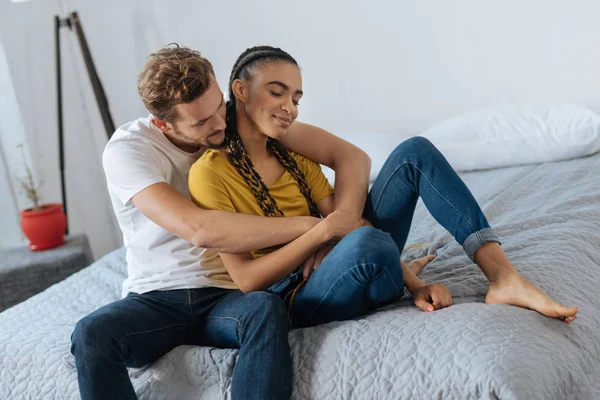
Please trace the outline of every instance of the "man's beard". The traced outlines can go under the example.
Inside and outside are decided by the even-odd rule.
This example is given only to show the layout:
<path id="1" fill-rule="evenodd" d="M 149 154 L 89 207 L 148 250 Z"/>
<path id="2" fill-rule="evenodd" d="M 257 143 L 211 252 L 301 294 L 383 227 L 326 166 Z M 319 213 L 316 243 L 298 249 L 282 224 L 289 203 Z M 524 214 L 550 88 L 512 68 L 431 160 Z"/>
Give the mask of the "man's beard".
<path id="1" fill-rule="evenodd" d="M 197 141 L 193 141 L 189 139 L 184 135 L 179 132 L 174 130 L 175 134 L 181 141 L 187 145 L 192 146 L 197 146 L 198 148 L 219 149 L 226 147 L 226 139 L 222 140 L 221 143 L 213 143 L 209 140 L 212 135 L 216 136 L 222 132 L 220 131 L 216 131 L 207 136 L 204 142 Z"/>
<path id="2" fill-rule="evenodd" d="M 210 149 L 221 149 L 227 146 L 227 139 L 226 141 L 225 136 L 224 134 L 224 139 L 219 143 L 214 143 L 210 142 L 210 136 L 206 138 L 206 147 Z M 219 132 L 214 132 L 211 136 L 213 135 L 217 136 L 223 131 L 217 131 Z"/>
<path id="3" fill-rule="evenodd" d="M 209 142 L 207 143 L 206 148 L 211 149 L 222 149 L 226 147 L 227 145 L 225 140 L 222 141 L 222 142 L 218 144 Z"/>

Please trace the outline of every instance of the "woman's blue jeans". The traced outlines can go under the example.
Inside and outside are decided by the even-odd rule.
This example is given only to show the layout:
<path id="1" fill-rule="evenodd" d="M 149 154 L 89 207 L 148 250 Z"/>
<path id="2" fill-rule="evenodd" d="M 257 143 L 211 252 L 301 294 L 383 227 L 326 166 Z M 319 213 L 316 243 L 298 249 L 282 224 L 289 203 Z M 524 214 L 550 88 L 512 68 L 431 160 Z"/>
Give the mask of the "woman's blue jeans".
<path id="1" fill-rule="evenodd" d="M 463 247 L 467 255 L 473 260 L 475 251 L 488 241 L 499 242 L 472 194 L 444 157 L 429 140 L 421 137 L 414 137 L 402 143 L 395 149 L 387 160 L 373 185 L 366 202 L 364 217 L 372 223 L 373 227 L 363 227 L 351 233 L 338 243 L 295 296 L 292 306 L 293 327 L 305 327 L 336 320 L 345 320 L 363 315 L 395 300 L 402 296 L 404 283 L 400 260 L 400 252 L 404 247 L 419 196 L 431 214 Z M 283 297 L 299 284 L 303 276 L 300 269 L 269 289 Z"/>

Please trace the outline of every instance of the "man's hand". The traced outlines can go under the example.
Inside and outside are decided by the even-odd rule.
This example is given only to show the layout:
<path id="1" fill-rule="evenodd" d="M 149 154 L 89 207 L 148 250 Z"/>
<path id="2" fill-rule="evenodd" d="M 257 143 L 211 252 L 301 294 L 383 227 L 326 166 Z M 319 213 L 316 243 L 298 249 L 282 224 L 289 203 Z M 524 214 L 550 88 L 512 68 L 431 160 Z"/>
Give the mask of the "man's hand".
<path id="1" fill-rule="evenodd" d="M 334 244 L 326 244 L 304 262 L 303 267 L 303 278 L 306 282 L 310 276 L 315 269 L 320 266 L 323 260 L 330 252 L 334 248 Z"/>
<path id="2" fill-rule="evenodd" d="M 426 284 L 411 291 L 415 305 L 424 311 L 429 312 L 450 306 L 452 303 L 452 298 L 447 287 L 441 284 Z"/>
<path id="3" fill-rule="evenodd" d="M 327 235 L 329 241 L 335 242 L 339 241 L 348 234 L 364 225 L 361 217 L 342 210 L 335 210 L 324 219 L 321 223 Z"/>

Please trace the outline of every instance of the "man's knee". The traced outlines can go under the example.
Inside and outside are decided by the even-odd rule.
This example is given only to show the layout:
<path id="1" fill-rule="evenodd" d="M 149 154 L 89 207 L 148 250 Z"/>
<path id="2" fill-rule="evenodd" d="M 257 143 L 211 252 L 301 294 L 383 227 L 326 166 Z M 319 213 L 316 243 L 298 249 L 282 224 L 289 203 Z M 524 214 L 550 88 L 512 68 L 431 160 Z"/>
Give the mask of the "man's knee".
<path id="1" fill-rule="evenodd" d="M 103 352 L 107 350 L 111 343 L 115 341 L 112 327 L 115 327 L 115 323 L 109 315 L 92 313 L 79 321 L 76 325 L 71 337 L 71 352 L 74 356 L 78 352 L 98 351 Z"/>

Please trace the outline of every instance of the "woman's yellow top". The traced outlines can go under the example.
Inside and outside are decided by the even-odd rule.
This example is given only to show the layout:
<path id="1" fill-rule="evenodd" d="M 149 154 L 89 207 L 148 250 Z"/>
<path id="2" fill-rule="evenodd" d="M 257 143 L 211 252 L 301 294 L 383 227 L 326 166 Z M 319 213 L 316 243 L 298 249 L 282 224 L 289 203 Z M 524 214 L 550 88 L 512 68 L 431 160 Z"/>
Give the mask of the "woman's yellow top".
<path id="1" fill-rule="evenodd" d="M 188 180 L 190 194 L 194 202 L 202 208 L 209 210 L 221 210 L 261 216 L 264 214 L 248 185 L 235 168 L 219 150 L 209 149 L 191 167 Z M 309 206 L 296 181 L 287 170 L 274 183 L 268 186 L 268 190 L 280 209 L 286 217 L 293 216 L 310 216 Z M 312 199 L 315 204 L 334 193 L 334 189 L 329 183 L 318 164 L 296 153 L 290 152 L 304 175 L 311 192 Z M 259 250 L 252 252 L 254 258 L 260 257 L 277 249 L 278 247 Z"/>

